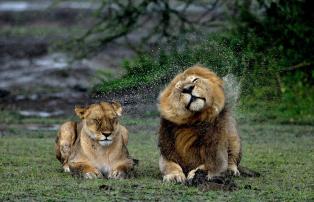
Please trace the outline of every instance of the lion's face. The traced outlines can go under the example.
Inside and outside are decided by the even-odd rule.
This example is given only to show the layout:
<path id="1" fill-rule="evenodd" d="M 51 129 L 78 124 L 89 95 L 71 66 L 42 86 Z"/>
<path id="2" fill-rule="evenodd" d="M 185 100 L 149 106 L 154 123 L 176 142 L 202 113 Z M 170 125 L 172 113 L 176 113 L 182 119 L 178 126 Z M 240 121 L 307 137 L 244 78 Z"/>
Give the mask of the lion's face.
<path id="1" fill-rule="evenodd" d="M 93 104 L 89 106 L 84 108 L 80 107 L 76 107 L 75 110 L 76 114 L 83 120 L 83 127 L 90 138 L 96 141 L 103 146 L 110 145 L 113 141 L 116 135 L 116 130 L 118 123 L 118 117 L 121 116 L 122 109 L 120 104 L 115 102 L 113 103 L 102 102 L 98 104 Z"/>
<path id="2" fill-rule="evenodd" d="M 159 109 L 161 113 L 161 116 L 169 120 L 178 124 L 190 123 L 195 121 L 212 120 L 220 113 L 224 106 L 225 100 L 223 86 L 223 81 L 213 72 L 206 68 L 196 65 L 177 75 L 161 93 L 159 99 Z"/>
<path id="3" fill-rule="evenodd" d="M 198 112 L 203 110 L 205 108 L 212 103 L 211 88 L 209 81 L 199 76 L 195 75 L 192 75 L 188 76 L 184 79 L 180 81 L 176 84 L 176 88 L 178 88 L 180 92 L 179 96 L 178 97 L 180 101 L 179 102 L 183 103 L 183 107 L 187 110 L 194 112 Z"/>

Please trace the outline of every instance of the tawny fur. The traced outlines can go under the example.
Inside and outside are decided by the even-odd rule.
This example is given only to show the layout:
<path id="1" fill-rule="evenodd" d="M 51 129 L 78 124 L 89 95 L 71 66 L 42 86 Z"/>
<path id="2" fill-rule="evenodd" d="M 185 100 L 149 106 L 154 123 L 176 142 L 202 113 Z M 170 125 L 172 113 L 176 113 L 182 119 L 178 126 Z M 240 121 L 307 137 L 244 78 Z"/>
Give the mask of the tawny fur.
<path id="1" fill-rule="evenodd" d="M 110 103 L 102 102 L 98 104 L 93 104 L 85 108 L 77 107 L 75 109 L 76 114 L 81 118 L 81 122 L 65 122 L 61 126 L 56 139 L 55 149 L 57 158 L 62 164 L 65 172 L 81 173 L 85 178 L 98 178 L 102 177 L 111 178 L 125 178 L 130 170 L 133 168 L 134 163 L 127 150 L 128 136 L 128 130 L 118 122 L 118 118 L 121 114 L 122 110 L 120 103 Z"/>
<path id="2" fill-rule="evenodd" d="M 159 137 L 159 146 L 161 155 L 159 163 L 160 169 L 163 175 L 164 181 L 170 181 L 183 182 L 188 178 L 192 178 L 198 168 L 208 172 L 208 178 L 219 175 L 228 170 L 232 171 L 236 175 L 240 174 L 237 168 L 240 161 L 241 155 L 241 148 L 240 139 L 236 127 L 236 123 L 225 104 L 226 103 L 223 86 L 223 81 L 214 73 L 207 68 L 196 65 L 177 75 L 165 89 L 161 93 L 159 99 L 159 107 L 161 118 Z"/>

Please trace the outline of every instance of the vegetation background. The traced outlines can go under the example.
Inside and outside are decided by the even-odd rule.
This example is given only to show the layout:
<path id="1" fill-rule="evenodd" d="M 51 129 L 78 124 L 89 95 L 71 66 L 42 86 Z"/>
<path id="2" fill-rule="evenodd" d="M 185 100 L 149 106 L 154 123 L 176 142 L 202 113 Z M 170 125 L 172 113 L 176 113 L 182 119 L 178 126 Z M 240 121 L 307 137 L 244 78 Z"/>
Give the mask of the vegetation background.
<path id="1" fill-rule="evenodd" d="M 127 73 L 121 79 L 110 81 L 105 81 L 94 87 L 95 92 L 104 93 L 158 83 L 164 84 L 179 71 L 194 64 L 199 63 L 209 67 L 222 76 L 230 73 L 235 75 L 241 80 L 242 90 L 242 101 L 246 107 L 255 110 L 261 107 L 265 110 L 272 109 L 268 115 L 272 118 L 285 118 L 291 122 L 305 121 L 312 122 L 314 112 L 310 104 L 314 102 L 313 89 L 313 71 L 314 17 L 311 9 L 313 5 L 310 1 L 297 1 L 293 0 L 283 1 L 235 1 L 226 5 L 223 18 L 218 26 L 218 21 L 214 16 L 205 16 L 220 5 L 217 0 L 210 3 L 202 1 L 185 1 L 186 8 L 171 10 L 171 1 L 142 1 L 138 4 L 129 2 L 124 8 L 121 0 L 121 10 L 107 17 L 99 16 L 95 17 L 101 23 L 94 26 L 82 37 L 75 41 L 74 48 L 84 46 L 81 52 L 74 51 L 79 56 L 84 56 L 99 50 L 113 38 L 124 36 L 132 32 L 134 27 L 145 29 L 144 25 L 137 25 L 141 20 L 142 15 L 151 7 L 156 6 L 155 16 L 158 24 L 153 24 L 152 33 L 148 31 L 147 36 L 142 36 L 140 43 L 151 43 L 158 47 L 157 51 L 150 53 L 142 49 L 134 60 L 126 60 L 123 65 Z M 192 4 L 207 7 L 200 17 L 192 16 L 190 20 L 186 10 Z M 127 23 L 121 28 L 124 31 L 116 32 L 115 22 L 119 24 Z M 103 7 L 107 6 L 108 2 L 103 2 Z M 215 21 L 216 30 L 212 28 Z M 172 26 L 175 22 L 179 26 Z M 108 31 L 110 36 L 105 35 Z"/>
<path id="2" fill-rule="evenodd" d="M 243 201 L 314 201 L 313 188 L 314 175 L 313 171 L 314 153 L 312 143 L 314 139 L 314 22 L 313 3 L 309 0 L 208 0 L 143 0 L 43 1 L 30 0 L 26 1 L 0 1 L 0 8 L 0 172 L 0 201 L 23 200 L 135 200 L 188 201 L 192 200 Z M 158 150 L 156 144 L 159 120 L 156 104 L 159 91 L 179 72 L 196 63 L 202 64 L 215 71 L 219 76 L 235 75 L 241 87 L 241 94 L 235 114 L 238 120 L 243 146 L 243 157 L 242 164 L 261 173 L 261 178 L 235 178 L 239 189 L 233 192 L 213 191 L 203 191 L 195 187 L 162 183 L 158 168 Z M 119 100 L 124 106 L 124 115 L 121 121 L 130 131 L 130 153 L 140 160 L 136 178 L 123 181 L 103 180 L 86 181 L 62 173 L 59 163 L 54 156 L 54 138 L 59 125 L 66 120 L 77 120 L 72 111 L 75 105 L 84 105 L 101 100 Z"/>

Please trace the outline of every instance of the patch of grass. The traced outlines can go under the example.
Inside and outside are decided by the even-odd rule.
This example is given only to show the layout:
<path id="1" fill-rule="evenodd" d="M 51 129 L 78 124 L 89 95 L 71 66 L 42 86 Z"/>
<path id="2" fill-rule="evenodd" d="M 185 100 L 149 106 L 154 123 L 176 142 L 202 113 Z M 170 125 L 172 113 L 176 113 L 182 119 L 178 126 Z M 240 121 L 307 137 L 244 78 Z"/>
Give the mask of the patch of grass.
<path id="1" fill-rule="evenodd" d="M 136 178 L 124 180 L 84 180 L 76 178 L 62 172 L 60 164 L 55 157 L 54 150 L 54 140 L 55 132 L 34 131 L 29 133 L 18 133 L 26 130 L 15 128 L 16 132 L 0 138 L 0 175 L 1 179 L 0 186 L 0 200 L 77 200 L 82 201 L 87 200 L 91 201 L 142 200 L 183 201 L 203 201 L 207 200 L 224 201 L 309 201 L 314 200 L 313 191 L 314 172 L 312 167 L 314 159 L 312 143 L 314 139 L 314 126 L 280 125 L 265 123 L 240 123 L 240 130 L 243 143 L 243 154 L 242 165 L 246 166 L 260 172 L 262 176 L 258 178 L 247 178 L 241 177 L 235 178 L 240 190 L 233 192 L 201 192 L 196 188 L 179 185 L 162 183 L 158 167 L 158 161 L 159 153 L 157 147 L 156 132 L 159 122 L 157 118 L 132 120 L 126 117 L 123 122 L 130 129 L 129 144 L 128 148 L 131 155 L 141 161 L 136 169 Z M 99 189 L 99 185 L 107 185 L 108 189 Z M 138 128 L 145 127 L 150 126 L 145 130 L 138 130 Z M 45 121 L 50 123 L 56 121 L 52 119 Z"/>
<path id="2" fill-rule="evenodd" d="M 314 109 L 312 106 L 314 102 L 314 97 L 309 95 L 314 95 L 314 90 L 306 89 L 306 93 L 301 93 L 302 90 L 298 91 L 301 95 L 293 94 L 287 94 L 280 98 L 267 100 L 259 99 L 255 97 L 251 97 L 247 96 L 240 99 L 240 105 L 238 108 L 237 113 L 242 120 L 242 119 L 258 122 L 265 122 L 272 121 L 278 123 L 309 125 L 313 125 L 314 121 Z M 293 97 L 286 97 L 291 96 Z"/>

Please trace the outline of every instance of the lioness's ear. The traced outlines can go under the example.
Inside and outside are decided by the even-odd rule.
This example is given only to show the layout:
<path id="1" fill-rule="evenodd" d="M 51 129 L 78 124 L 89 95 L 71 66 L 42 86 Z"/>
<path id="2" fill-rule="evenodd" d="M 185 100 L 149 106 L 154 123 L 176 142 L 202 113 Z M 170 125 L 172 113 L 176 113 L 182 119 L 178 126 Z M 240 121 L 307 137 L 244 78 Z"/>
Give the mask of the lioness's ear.
<path id="1" fill-rule="evenodd" d="M 75 106 L 75 112 L 77 116 L 81 119 L 85 118 L 84 117 L 84 115 L 87 109 L 87 107 L 85 107 Z"/>
<path id="2" fill-rule="evenodd" d="M 111 104 L 114 110 L 117 114 L 119 116 L 123 115 L 122 114 L 122 108 L 121 104 L 115 101 L 114 100 Z"/>

